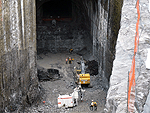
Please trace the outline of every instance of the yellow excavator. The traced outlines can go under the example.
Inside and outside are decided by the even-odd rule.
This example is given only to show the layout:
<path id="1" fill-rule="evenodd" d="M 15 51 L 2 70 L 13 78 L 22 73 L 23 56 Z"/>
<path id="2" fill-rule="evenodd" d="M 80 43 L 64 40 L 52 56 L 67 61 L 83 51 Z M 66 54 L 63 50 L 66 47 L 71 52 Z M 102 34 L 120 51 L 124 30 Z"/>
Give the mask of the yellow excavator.
<path id="1" fill-rule="evenodd" d="M 83 85 L 84 84 L 90 85 L 90 74 L 85 72 L 85 64 L 82 57 L 81 58 L 80 64 L 81 66 L 80 65 L 81 69 L 77 69 L 75 66 L 75 75 L 76 83 L 79 84 Z"/>

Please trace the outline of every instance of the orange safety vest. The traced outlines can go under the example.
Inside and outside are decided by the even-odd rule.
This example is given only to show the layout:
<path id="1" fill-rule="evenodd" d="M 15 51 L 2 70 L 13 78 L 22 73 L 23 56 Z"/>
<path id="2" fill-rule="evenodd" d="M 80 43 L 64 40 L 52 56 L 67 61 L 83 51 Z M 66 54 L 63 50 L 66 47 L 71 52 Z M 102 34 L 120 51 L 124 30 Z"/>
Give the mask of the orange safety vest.
<path id="1" fill-rule="evenodd" d="M 66 57 L 66 62 L 68 60 Z"/>

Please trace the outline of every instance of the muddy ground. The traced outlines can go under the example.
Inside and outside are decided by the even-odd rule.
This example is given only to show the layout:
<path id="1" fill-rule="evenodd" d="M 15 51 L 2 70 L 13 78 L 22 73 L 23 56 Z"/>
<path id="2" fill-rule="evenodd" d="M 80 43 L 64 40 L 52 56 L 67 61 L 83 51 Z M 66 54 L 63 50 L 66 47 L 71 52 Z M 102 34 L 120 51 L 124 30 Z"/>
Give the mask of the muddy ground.
<path id="1" fill-rule="evenodd" d="M 94 87 L 90 88 L 83 86 L 83 89 L 86 89 L 85 94 L 83 98 L 83 101 L 79 101 L 78 106 L 71 108 L 58 108 L 57 105 L 57 99 L 59 94 L 71 94 L 73 91 L 74 87 L 76 87 L 76 84 L 74 83 L 73 74 L 74 66 L 78 66 L 77 61 L 80 61 L 80 56 L 76 54 L 63 53 L 57 54 L 47 53 L 49 54 L 42 54 L 38 55 L 37 65 L 38 63 L 38 65 L 47 69 L 51 68 L 56 69 L 58 69 L 60 74 L 61 78 L 57 80 L 57 79 L 48 80 L 40 81 L 40 88 L 42 93 L 41 96 L 42 98 L 37 101 L 37 103 L 30 107 L 28 107 L 25 111 L 25 112 L 30 113 L 89 113 L 93 112 L 98 113 L 104 113 L 104 108 L 106 95 L 106 91 L 102 86 L 103 83 L 100 81 L 102 81 L 100 75 L 97 75 L 91 76 L 91 85 Z M 92 99 L 98 103 L 98 106 L 97 111 L 90 111 L 89 107 Z M 66 64 L 66 59 L 67 57 L 71 57 L 75 59 L 74 60 L 72 63 L 73 64 Z"/>

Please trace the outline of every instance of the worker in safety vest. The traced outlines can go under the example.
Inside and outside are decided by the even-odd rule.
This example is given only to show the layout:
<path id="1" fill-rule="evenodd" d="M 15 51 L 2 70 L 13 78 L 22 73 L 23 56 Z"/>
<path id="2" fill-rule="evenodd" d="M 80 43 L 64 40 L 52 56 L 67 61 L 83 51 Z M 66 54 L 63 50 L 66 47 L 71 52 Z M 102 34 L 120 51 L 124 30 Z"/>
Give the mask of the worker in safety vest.
<path id="1" fill-rule="evenodd" d="M 66 58 L 66 65 L 68 61 L 68 58 Z"/>
<path id="2" fill-rule="evenodd" d="M 73 63 L 72 62 L 72 58 L 70 56 L 69 58 L 69 64 Z"/>
<path id="3" fill-rule="evenodd" d="M 90 110 L 93 111 L 94 110 L 95 112 L 97 109 L 97 103 L 92 100 L 90 107 Z M 95 109 L 93 109 L 93 108 L 94 108 Z"/>
<path id="4" fill-rule="evenodd" d="M 72 47 L 69 51 L 69 52 L 71 55 L 73 51 Z"/>

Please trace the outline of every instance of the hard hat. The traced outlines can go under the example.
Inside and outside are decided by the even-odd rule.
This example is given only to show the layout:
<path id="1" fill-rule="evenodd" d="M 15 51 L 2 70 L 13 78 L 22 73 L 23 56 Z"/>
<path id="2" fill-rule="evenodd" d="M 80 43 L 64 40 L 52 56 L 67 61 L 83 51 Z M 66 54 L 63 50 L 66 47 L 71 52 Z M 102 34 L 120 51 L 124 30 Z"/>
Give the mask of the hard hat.
<path id="1" fill-rule="evenodd" d="M 93 100 L 92 99 L 92 101 L 93 101 Z"/>

